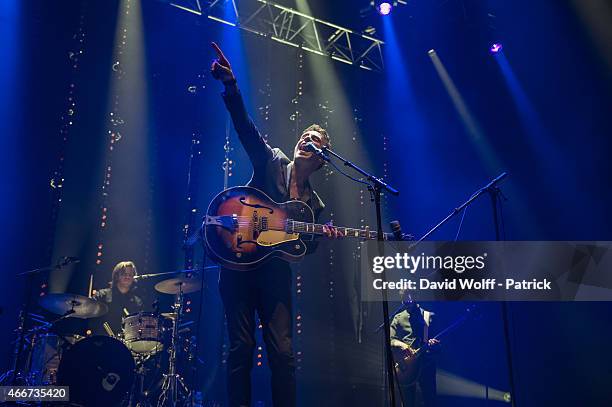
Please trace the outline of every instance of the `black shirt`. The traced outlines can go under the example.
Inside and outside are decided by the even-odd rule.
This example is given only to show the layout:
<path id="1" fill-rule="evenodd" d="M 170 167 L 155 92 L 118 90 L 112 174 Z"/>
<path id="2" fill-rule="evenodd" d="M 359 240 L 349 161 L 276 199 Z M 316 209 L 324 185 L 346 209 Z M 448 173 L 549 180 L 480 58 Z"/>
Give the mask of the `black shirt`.
<path id="1" fill-rule="evenodd" d="M 107 304 L 109 309 L 108 313 L 99 318 L 96 318 L 94 329 L 96 334 L 106 333 L 102 327 L 103 322 L 108 322 L 115 335 L 121 332 L 122 325 L 122 319 L 126 316 L 124 309 L 130 314 L 134 314 L 143 310 L 143 301 L 137 294 L 135 286 L 125 294 L 121 293 L 118 289 L 114 288 L 101 289 L 97 291 L 94 298 Z"/>

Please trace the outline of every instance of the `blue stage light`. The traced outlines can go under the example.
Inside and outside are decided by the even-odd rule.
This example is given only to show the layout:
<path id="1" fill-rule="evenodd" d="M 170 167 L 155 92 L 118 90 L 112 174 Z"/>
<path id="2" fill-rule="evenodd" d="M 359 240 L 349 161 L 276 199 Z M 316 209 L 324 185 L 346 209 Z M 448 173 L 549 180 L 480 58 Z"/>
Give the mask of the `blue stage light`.
<path id="1" fill-rule="evenodd" d="M 493 54 L 495 54 L 499 52 L 503 49 L 503 45 L 501 43 L 495 42 L 497 43 L 494 43 L 490 46 L 489 51 Z"/>
<path id="2" fill-rule="evenodd" d="M 379 13 L 380 14 L 384 16 L 390 14 L 392 10 L 393 7 L 391 3 L 387 2 L 383 2 L 379 4 L 377 8 Z"/>

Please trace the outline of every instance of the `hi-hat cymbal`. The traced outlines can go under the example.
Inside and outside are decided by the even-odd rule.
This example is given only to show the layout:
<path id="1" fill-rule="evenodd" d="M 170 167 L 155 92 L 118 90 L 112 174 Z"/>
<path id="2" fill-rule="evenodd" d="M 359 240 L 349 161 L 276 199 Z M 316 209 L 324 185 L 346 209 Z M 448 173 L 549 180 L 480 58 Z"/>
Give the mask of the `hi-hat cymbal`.
<path id="1" fill-rule="evenodd" d="M 179 277 L 161 281 L 154 286 L 155 290 L 162 293 L 177 295 L 181 290 L 183 294 L 187 294 L 199 291 L 201 287 L 202 282 L 201 278 L 197 277 L 185 278 L 187 277 Z"/>
<path id="2" fill-rule="evenodd" d="M 55 293 L 48 294 L 40 298 L 39 305 L 45 309 L 53 313 L 64 316 L 84 319 L 102 316 L 108 312 L 108 307 L 105 303 L 97 301 L 88 297 L 80 295 L 67 293 Z"/>

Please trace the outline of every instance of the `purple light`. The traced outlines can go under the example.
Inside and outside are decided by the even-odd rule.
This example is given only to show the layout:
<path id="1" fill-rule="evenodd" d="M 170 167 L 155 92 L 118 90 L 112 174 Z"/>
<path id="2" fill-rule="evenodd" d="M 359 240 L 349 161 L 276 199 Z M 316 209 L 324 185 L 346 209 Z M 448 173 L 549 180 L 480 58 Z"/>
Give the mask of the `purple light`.
<path id="1" fill-rule="evenodd" d="M 392 7 L 391 3 L 387 2 L 383 2 L 378 6 L 378 10 L 381 15 L 387 15 L 391 13 Z"/>
<path id="2" fill-rule="evenodd" d="M 503 49 L 503 45 L 500 43 L 493 43 L 490 48 L 490 52 L 494 54 L 498 53 L 499 52 Z"/>

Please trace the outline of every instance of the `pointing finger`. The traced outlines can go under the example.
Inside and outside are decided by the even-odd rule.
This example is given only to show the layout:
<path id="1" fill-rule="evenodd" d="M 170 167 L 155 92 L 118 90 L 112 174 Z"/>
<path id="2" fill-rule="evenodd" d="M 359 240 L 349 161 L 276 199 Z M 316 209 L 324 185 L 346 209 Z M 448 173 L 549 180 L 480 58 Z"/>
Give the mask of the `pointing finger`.
<path id="1" fill-rule="evenodd" d="M 220 48 L 215 42 L 211 42 L 211 45 L 217 54 L 218 57 L 220 62 L 224 65 L 228 64 L 228 61 Z"/>

